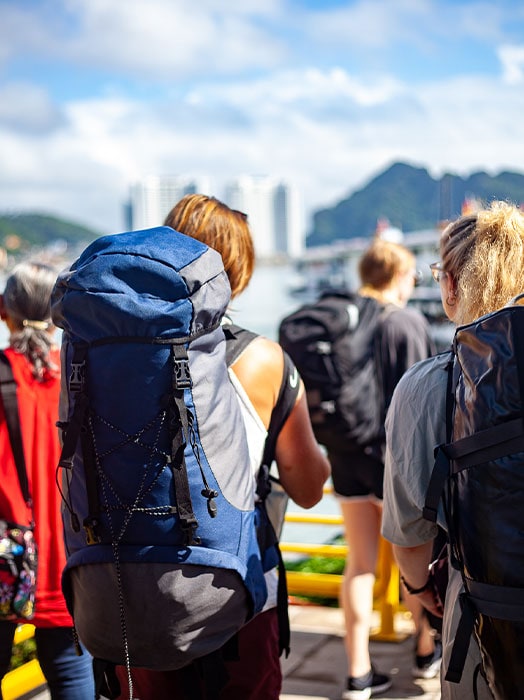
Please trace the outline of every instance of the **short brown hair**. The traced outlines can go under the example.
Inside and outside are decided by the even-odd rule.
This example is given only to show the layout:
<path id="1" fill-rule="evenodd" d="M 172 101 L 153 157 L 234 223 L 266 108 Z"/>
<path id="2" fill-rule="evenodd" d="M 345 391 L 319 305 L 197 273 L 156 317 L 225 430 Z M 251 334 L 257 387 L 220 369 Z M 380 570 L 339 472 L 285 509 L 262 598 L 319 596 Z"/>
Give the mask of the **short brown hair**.
<path id="1" fill-rule="evenodd" d="M 459 324 L 469 323 L 482 316 L 503 307 L 515 296 L 524 292 L 524 213 L 517 207 L 505 201 L 493 201 L 488 207 L 475 214 L 461 217 L 447 226 L 443 231 L 440 242 L 440 251 L 443 270 L 452 275 L 456 283 L 458 303 L 454 321 Z"/>
<path id="2" fill-rule="evenodd" d="M 416 265 L 415 256 L 406 248 L 399 244 L 377 238 L 367 250 L 360 259 L 358 268 L 361 281 L 363 286 L 374 290 L 381 291 L 389 287 L 397 275 L 408 271 Z"/>
<path id="3" fill-rule="evenodd" d="M 255 262 L 254 246 L 246 215 L 230 208 L 216 198 L 200 194 L 191 194 L 183 197 L 173 208 L 166 217 L 164 224 L 184 234 L 199 240 L 220 253 L 230 282 L 232 299 L 247 287 L 253 273 Z"/>

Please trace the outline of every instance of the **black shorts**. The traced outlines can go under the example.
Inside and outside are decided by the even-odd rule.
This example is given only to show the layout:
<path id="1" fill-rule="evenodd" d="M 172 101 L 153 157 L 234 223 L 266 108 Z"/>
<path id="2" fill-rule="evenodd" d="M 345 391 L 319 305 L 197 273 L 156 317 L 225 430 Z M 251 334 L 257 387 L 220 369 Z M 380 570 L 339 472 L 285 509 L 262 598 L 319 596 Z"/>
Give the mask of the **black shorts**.
<path id="1" fill-rule="evenodd" d="M 329 452 L 328 456 L 331 463 L 333 488 L 336 494 L 343 497 L 361 497 L 371 495 L 383 499 L 383 486 L 384 466 L 382 462 L 374 457 L 360 452 L 347 453 L 335 452 Z"/>

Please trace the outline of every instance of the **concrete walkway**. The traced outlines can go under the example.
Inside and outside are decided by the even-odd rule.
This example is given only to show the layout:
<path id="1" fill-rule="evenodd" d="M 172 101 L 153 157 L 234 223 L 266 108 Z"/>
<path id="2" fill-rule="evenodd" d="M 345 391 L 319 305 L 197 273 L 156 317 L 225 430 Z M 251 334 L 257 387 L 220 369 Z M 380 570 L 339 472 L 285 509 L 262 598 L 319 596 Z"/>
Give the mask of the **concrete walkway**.
<path id="1" fill-rule="evenodd" d="M 311 606 L 292 606 L 290 610 L 292 633 L 291 652 L 289 658 L 283 661 L 284 682 L 281 700 L 339 700 L 345 687 L 347 670 L 343 641 L 344 632 L 342 611 L 337 608 L 323 608 Z M 387 700 L 406 698 L 416 698 L 420 700 L 440 700 L 440 684 L 438 678 L 430 680 L 414 680 L 410 672 L 414 661 L 414 641 L 412 636 L 413 626 L 408 616 L 398 615 L 395 621 L 395 631 L 405 640 L 398 642 L 380 642 L 372 641 L 370 647 L 372 660 L 377 670 L 390 674 L 393 680 L 391 689 L 378 697 Z"/>
<path id="2" fill-rule="evenodd" d="M 343 641 L 344 632 L 342 611 L 337 608 L 292 605 L 290 611 L 292 632 L 291 651 L 289 658 L 282 661 L 284 680 L 281 700 L 340 700 L 346 679 L 346 662 Z M 374 665 L 380 671 L 391 674 L 393 681 L 392 689 L 377 697 L 387 700 L 414 698 L 418 700 L 440 700 L 440 686 L 438 678 L 430 680 L 414 680 L 411 675 L 413 660 L 413 649 L 412 624 L 407 616 L 398 615 L 395 621 L 395 630 L 403 640 L 399 642 L 371 642 L 371 654 Z M 32 696 L 34 700 L 51 700 L 47 690 Z"/>

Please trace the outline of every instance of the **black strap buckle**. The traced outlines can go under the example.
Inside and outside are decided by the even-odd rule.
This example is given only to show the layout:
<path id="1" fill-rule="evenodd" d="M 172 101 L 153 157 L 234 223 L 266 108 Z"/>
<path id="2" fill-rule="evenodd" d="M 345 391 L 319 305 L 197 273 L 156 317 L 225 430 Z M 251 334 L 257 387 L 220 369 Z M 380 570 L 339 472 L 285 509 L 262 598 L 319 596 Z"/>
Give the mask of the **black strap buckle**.
<path id="1" fill-rule="evenodd" d="M 76 393 L 80 391 L 84 388 L 85 378 L 85 371 L 86 363 L 84 359 L 83 361 L 79 362 L 71 362 L 71 374 L 69 380 L 69 391 Z"/>
<path id="2" fill-rule="evenodd" d="M 187 388 L 191 388 L 192 385 L 189 367 L 189 359 L 180 359 L 176 358 L 174 362 L 174 369 L 173 380 L 174 388 L 178 390 L 182 390 Z"/>

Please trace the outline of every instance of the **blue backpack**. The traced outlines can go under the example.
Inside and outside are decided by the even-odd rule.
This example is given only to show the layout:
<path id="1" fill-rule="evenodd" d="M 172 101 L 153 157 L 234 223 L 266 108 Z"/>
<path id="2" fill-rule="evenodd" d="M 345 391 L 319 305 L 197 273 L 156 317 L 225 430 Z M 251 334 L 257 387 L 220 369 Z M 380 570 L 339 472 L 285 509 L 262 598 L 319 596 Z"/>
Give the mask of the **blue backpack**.
<path id="1" fill-rule="evenodd" d="M 70 269 L 59 276 L 52 298 L 53 321 L 63 330 L 61 415 L 64 522 L 67 562 L 63 579 L 64 593 L 80 639 L 94 657 L 118 664 L 158 670 L 174 670 L 220 649 L 251 616 L 262 609 L 267 596 L 255 526 L 255 488 L 242 416 L 228 375 L 222 319 L 231 296 L 220 255 L 202 243 L 165 227 L 101 237 L 88 247 Z"/>

